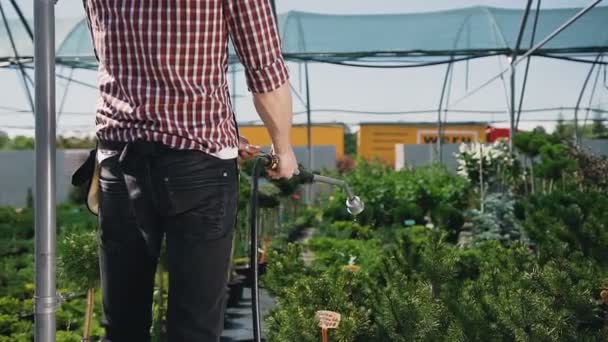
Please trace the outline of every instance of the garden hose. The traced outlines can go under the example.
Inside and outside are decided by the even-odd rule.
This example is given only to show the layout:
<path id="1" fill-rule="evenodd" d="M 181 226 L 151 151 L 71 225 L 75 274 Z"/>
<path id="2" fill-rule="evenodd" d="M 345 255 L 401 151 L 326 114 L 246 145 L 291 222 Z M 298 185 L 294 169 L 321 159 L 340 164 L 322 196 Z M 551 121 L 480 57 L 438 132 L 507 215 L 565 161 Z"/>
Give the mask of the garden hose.
<path id="1" fill-rule="evenodd" d="M 278 165 L 280 161 L 276 155 L 261 153 L 255 159 L 252 175 L 252 188 L 250 202 L 249 222 L 250 226 L 250 269 L 252 273 L 251 299 L 253 332 L 254 342 L 262 342 L 261 331 L 259 292 L 258 243 L 258 234 L 259 228 L 257 219 L 259 210 L 258 196 L 259 194 L 259 179 L 263 169 L 275 169 Z M 359 197 L 354 194 L 349 186 L 345 181 L 319 175 L 312 173 L 300 166 L 296 175 L 300 184 L 307 184 L 317 182 L 343 187 L 347 194 L 346 206 L 349 213 L 354 216 L 360 214 L 364 209 L 364 204 Z"/>

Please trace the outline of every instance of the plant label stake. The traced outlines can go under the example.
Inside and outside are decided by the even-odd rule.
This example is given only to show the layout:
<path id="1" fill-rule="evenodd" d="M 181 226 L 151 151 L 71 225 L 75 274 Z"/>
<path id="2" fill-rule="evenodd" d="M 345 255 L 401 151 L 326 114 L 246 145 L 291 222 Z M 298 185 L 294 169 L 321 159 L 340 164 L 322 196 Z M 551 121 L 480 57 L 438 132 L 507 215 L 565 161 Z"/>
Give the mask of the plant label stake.
<path id="1" fill-rule="evenodd" d="M 316 312 L 315 316 L 319 323 L 319 327 L 321 327 L 322 342 L 328 342 L 328 329 L 337 329 L 341 319 L 341 315 L 337 312 L 321 310 Z"/>

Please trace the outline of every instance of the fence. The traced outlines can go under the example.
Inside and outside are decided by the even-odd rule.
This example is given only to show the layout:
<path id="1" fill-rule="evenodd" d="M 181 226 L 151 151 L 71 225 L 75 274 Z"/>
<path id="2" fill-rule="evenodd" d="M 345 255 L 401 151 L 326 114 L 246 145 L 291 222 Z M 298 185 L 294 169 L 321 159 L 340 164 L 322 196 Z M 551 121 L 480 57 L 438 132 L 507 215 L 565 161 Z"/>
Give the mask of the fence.
<path id="1" fill-rule="evenodd" d="M 437 162 L 437 145 L 409 145 L 399 144 L 395 146 L 396 159 L 395 166 L 397 170 L 407 167 L 419 167 Z M 457 160 L 455 154 L 458 152 L 459 144 L 446 144 L 442 146 L 442 163 L 446 166 L 448 170 L 456 171 L 457 167 Z M 590 140 L 586 139 L 582 141 L 582 146 L 594 154 L 608 157 L 608 140 Z"/>
<path id="2" fill-rule="evenodd" d="M 0 206 L 8 206 L 23 207 L 27 205 L 29 191 L 35 197 L 35 153 L 32 149 L 22 151 L 0 151 Z M 71 176 L 74 172 L 88 156 L 89 150 L 73 149 L 75 150 L 58 150 L 56 156 L 56 185 L 57 193 L 56 197 L 58 204 L 67 200 L 72 189 L 71 182 Z M 336 166 L 336 146 L 314 146 L 312 150 L 313 156 L 313 169 L 318 170 L 328 169 L 333 170 Z M 308 155 L 306 147 L 295 147 L 294 151 L 298 159 L 305 167 L 308 163 Z"/>

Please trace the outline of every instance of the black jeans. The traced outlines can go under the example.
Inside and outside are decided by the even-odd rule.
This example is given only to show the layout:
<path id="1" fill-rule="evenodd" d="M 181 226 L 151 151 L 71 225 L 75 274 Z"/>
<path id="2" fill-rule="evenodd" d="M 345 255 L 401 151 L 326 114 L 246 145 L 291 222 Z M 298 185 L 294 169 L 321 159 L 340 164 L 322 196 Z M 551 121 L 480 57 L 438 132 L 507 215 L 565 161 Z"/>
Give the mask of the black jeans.
<path id="1" fill-rule="evenodd" d="M 221 160 L 201 152 L 171 150 L 155 144 L 137 142 L 106 152 L 112 155 L 101 163 L 99 219 L 100 260 L 104 317 L 103 324 L 106 330 L 105 342 L 145 342 L 150 340 L 154 279 L 162 239 L 166 236 L 169 280 L 167 323 L 168 342 L 218 342 L 222 331 L 228 272 L 230 261 L 233 230 L 237 213 L 238 181 L 236 160 Z"/>

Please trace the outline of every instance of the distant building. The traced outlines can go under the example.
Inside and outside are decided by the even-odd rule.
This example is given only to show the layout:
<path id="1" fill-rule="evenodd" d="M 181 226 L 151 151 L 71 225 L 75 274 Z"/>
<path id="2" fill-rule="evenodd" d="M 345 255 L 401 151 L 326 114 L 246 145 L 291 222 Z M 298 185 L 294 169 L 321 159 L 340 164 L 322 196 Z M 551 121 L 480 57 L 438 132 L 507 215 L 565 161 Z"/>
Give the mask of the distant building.
<path id="1" fill-rule="evenodd" d="M 341 124 L 313 124 L 311 127 L 311 146 L 335 146 L 336 158 L 341 158 L 344 154 L 344 140 L 345 126 Z M 260 125 L 239 125 L 239 131 L 240 135 L 248 139 L 253 144 L 263 146 L 271 146 L 271 140 L 266 128 Z M 306 147 L 308 143 L 307 126 L 300 124 L 294 124 L 291 133 L 291 142 L 294 147 Z"/>
<path id="2" fill-rule="evenodd" d="M 366 159 L 379 159 L 391 165 L 395 165 L 396 145 L 403 144 L 403 145 L 436 144 L 438 138 L 437 123 L 361 123 L 357 138 L 358 150 L 358 155 Z M 443 127 L 443 144 L 456 144 L 476 142 L 486 142 L 486 123 L 467 123 L 445 123 Z"/>

